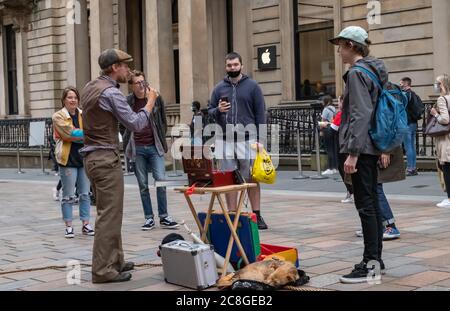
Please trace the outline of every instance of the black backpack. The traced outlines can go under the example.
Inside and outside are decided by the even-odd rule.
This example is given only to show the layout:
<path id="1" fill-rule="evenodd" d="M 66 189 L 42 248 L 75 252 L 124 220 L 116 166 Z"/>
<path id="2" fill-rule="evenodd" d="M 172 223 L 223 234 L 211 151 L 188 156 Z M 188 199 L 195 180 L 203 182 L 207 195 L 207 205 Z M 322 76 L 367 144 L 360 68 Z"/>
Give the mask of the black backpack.
<path id="1" fill-rule="evenodd" d="M 406 95 L 408 99 L 409 105 L 408 103 L 407 111 L 409 118 L 413 121 L 417 121 L 422 119 L 425 109 L 425 107 L 422 101 L 418 95 L 411 91 L 409 92 L 405 92 Z"/>

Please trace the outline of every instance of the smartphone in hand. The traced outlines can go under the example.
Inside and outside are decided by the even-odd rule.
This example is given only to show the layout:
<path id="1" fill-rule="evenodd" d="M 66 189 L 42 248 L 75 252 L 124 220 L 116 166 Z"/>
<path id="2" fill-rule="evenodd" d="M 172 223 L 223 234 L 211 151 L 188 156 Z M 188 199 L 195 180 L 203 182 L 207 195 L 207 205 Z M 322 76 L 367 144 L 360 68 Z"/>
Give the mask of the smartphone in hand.
<path id="1" fill-rule="evenodd" d="M 222 111 L 224 112 L 228 112 L 231 107 L 231 103 L 230 105 L 229 100 L 227 96 L 222 96 L 220 99 L 221 103 L 218 105 L 222 106 L 220 107 L 226 111 Z"/>

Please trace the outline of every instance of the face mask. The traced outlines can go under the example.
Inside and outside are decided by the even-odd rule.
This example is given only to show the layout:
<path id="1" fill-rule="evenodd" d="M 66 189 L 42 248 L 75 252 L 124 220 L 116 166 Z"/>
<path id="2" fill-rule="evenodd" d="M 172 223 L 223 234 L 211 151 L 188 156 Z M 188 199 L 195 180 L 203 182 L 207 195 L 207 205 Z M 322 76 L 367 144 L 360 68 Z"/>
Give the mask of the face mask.
<path id="1" fill-rule="evenodd" d="M 231 72 L 227 72 L 228 76 L 231 78 L 236 78 L 240 76 L 241 72 L 240 69 L 239 71 L 233 72 L 229 71 Z"/>
<path id="2" fill-rule="evenodd" d="M 440 93 L 441 91 L 440 83 L 435 83 L 433 86 L 434 92 L 436 93 Z"/>

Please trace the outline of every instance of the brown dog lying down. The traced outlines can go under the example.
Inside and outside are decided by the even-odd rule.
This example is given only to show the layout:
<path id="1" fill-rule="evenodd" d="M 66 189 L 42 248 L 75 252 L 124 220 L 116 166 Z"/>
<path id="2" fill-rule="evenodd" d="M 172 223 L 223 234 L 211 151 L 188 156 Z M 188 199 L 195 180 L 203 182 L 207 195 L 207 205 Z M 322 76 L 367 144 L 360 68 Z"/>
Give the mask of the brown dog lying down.
<path id="1" fill-rule="evenodd" d="M 257 281 L 278 288 L 290 283 L 296 282 L 299 278 L 299 275 L 296 267 L 291 263 L 286 261 L 271 259 L 250 264 L 235 273 L 232 273 L 222 277 L 217 283 L 217 287 L 224 288 L 232 286 L 235 281 L 242 280 Z"/>

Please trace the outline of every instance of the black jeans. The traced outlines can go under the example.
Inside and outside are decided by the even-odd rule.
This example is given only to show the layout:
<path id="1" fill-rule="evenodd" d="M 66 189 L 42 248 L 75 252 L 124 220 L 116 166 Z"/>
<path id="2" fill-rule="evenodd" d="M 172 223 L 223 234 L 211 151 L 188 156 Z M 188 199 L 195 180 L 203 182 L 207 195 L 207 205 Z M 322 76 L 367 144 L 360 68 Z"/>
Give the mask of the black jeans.
<path id="1" fill-rule="evenodd" d="M 446 190 L 448 198 L 450 199 L 450 164 L 449 162 L 445 162 L 444 165 L 439 164 L 440 167 L 443 172 L 443 174 Z"/>
<path id="2" fill-rule="evenodd" d="M 384 230 L 382 217 L 380 211 L 377 193 L 377 180 L 378 174 L 377 165 L 379 157 L 377 156 L 361 154 L 359 157 L 356 168 L 358 172 L 352 175 L 352 180 L 355 204 L 360 217 L 364 239 L 364 250 L 363 259 L 366 264 L 372 260 L 381 261 L 382 253 L 383 232 Z"/>

